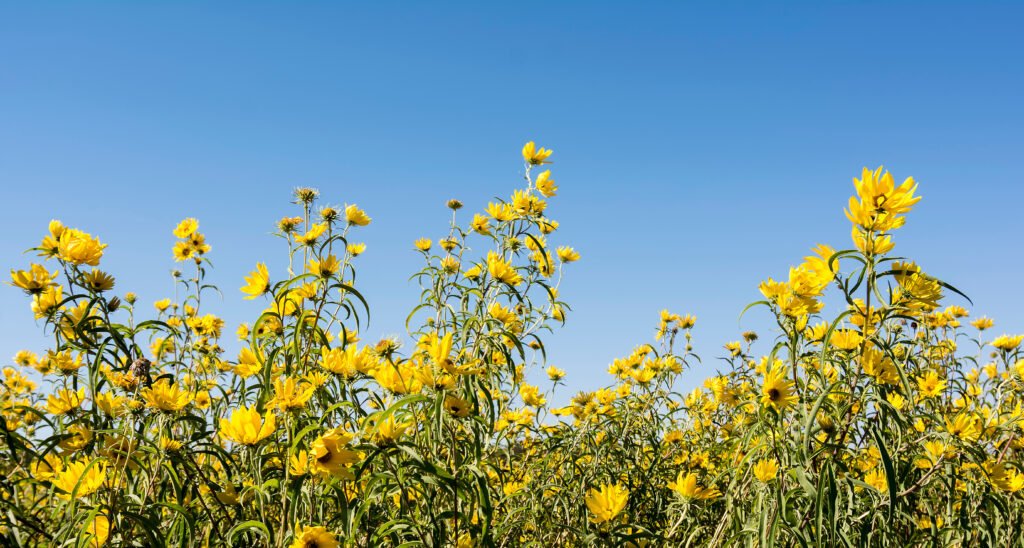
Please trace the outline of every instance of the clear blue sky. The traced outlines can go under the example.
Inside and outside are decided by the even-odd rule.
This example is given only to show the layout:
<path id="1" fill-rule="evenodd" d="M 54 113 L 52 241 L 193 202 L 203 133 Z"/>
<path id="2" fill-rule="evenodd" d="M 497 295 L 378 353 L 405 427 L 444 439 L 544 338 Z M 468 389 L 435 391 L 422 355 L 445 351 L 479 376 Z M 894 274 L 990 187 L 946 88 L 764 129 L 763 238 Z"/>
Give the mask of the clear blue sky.
<path id="1" fill-rule="evenodd" d="M 742 306 L 761 297 L 755 286 L 766 276 L 781 276 L 816 243 L 849 246 L 849 225 L 842 212 L 860 167 L 884 164 L 899 178 L 916 176 L 923 199 L 896 236 L 897 249 L 972 296 L 976 310 L 995 317 L 997 332 L 1024 332 L 1020 217 L 1024 171 L 1024 10 L 1014 5 L 889 4 L 585 3 L 459 3 L 59 3 L 0 3 L 0 183 L 4 205 L 0 267 L 25 268 L 32 257 L 19 254 L 40 240 L 51 217 L 99 235 L 109 245 L 103 266 L 117 276 L 117 291 L 137 291 L 145 308 L 170 292 L 172 228 L 182 217 L 197 216 L 213 248 L 214 281 L 226 295 L 215 307 L 231 325 L 255 317 L 260 305 L 241 301 L 241 279 L 258 260 L 283 259 L 279 241 L 268 235 L 298 185 L 317 186 L 330 204 L 359 203 L 375 221 L 360 232 L 369 249 L 360 260 L 361 285 L 375 313 L 367 337 L 398 333 L 419 292 L 407 277 L 421 265 L 411 241 L 445 234 L 447 198 L 461 198 L 471 212 L 520 183 L 522 143 L 532 139 L 555 150 L 554 172 L 561 190 L 550 206 L 562 226 L 554 243 L 575 245 L 584 258 L 569 268 L 562 295 L 575 307 L 566 327 L 549 338 L 550 362 L 569 370 L 569 392 L 604 384 L 608 363 L 651 338 L 660 308 L 697 314 L 696 344 L 706 361 L 688 379 L 694 384 L 713 371 L 722 346 L 746 328 L 760 331 L 764 350 L 772 334 L 763 312 L 736 321 Z M 0 357 L 22 348 L 44 349 L 23 294 L 0 287 Z"/>

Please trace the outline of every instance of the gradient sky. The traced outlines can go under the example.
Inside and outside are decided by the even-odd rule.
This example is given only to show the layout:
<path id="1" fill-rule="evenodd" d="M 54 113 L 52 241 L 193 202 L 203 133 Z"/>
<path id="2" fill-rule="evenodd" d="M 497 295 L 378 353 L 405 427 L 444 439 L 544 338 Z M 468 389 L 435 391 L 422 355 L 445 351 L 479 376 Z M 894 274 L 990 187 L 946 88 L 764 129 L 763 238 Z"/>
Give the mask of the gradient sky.
<path id="1" fill-rule="evenodd" d="M 152 301 L 170 294 L 172 228 L 182 217 L 197 216 L 212 248 L 213 281 L 225 292 L 212 306 L 232 326 L 255 318 L 262 304 L 242 301 L 238 286 L 257 261 L 270 261 L 280 275 L 285 252 L 270 234 L 277 219 L 292 212 L 290 189 L 302 185 L 319 187 L 327 204 L 359 203 L 374 220 L 357 234 L 369 247 L 359 261 L 360 281 L 374 313 L 366 338 L 399 333 L 420 292 L 407 277 L 421 266 L 411 241 L 446 234 L 447 198 L 463 199 L 470 214 L 519 185 L 522 167 L 519 149 L 528 139 L 555 150 L 553 171 L 561 189 L 548 210 L 563 225 L 551 243 L 574 245 L 584 259 L 569 267 L 561 295 L 573 306 L 566 326 L 548 338 L 550 362 L 570 372 L 564 395 L 605 384 L 607 364 L 652 337 L 660 309 L 696 314 L 695 344 L 704 361 L 685 378 L 691 386 L 713 372 L 722 346 L 748 328 L 761 332 L 758 348 L 767 353 L 773 333 L 763 311 L 736 318 L 766 276 L 781 276 L 817 243 L 849 247 L 849 225 L 842 212 L 860 167 L 885 164 L 899 180 L 913 174 L 924 197 L 896 236 L 897 250 L 972 296 L 974 311 L 996 318 L 996 332 L 1024 333 L 1020 210 L 1024 192 L 1024 9 L 1014 5 L 887 4 L 599 3 L 459 3 L 67 3 L 0 3 L 0 186 L 5 207 L 0 220 L 0 267 L 25 269 L 32 258 L 20 253 L 39 242 L 51 217 L 98 235 L 109 245 L 102 266 L 117 276 L 116 292 L 136 291 L 147 314 Z M 22 292 L 6 285 L 0 288 L 0 356 L 46 348 Z"/>

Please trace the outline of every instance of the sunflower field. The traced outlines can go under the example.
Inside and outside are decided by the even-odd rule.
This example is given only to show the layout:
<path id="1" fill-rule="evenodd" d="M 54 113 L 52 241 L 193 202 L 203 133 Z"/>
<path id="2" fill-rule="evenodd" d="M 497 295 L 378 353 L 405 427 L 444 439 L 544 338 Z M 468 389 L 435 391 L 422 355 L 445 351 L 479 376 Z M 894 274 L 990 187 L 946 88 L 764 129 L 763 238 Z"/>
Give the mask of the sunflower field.
<path id="1" fill-rule="evenodd" d="M 35 319 L 51 341 L 49 348 L 20 351 L 2 371 L 0 442 L 0 545 L 21 547 L 176 546 L 252 546 L 310 548 L 385 546 L 1020 546 L 1023 538 L 1024 335 L 989 335 L 993 319 L 969 316 L 966 295 L 893 252 L 894 238 L 920 197 L 912 177 L 899 184 L 883 168 L 862 170 L 845 211 L 853 230 L 849 250 L 820 245 L 782 278 L 764 280 L 750 298 L 774 318 L 766 356 L 753 353 L 754 331 L 716 351 L 727 359 L 692 391 L 679 378 L 699 363 L 691 333 L 697 317 L 663 310 L 652 336 L 610 364 L 607 387 L 560 398 L 566 372 L 546 363 L 545 340 L 572 315 L 558 288 L 581 255 L 559 241 L 553 213 L 558 188 L 547 164 L 552 152 L 529 142 L 523 147 L 524 181 L 510 196 L 466 215 L 454 199 L 446 238 L 412 242 L 424 265 L 414 277 L 422 291 L 406 322 L 408 338 L 363 339 L 370 306 L 357 287 L 358 235 L 372 220 L 359 206 L 319 207 L 316 189 L 296 188 L 294 215 L 277 221 L 280 260 L 257 264 L 241 286 L 241 296 L 266 303 L 262 313 L 244 325 L 229 326 L 210 309 L 209 246 L 195 218 L 173 227 L 176 291 L 153 304 L 114 291 L 115 277 L 100 269 L 106 246 L 99 237 L 52 220 L 33 252 L 37 261 L 12 271 L 9 284 L 25 293 Z M 543 386 L 526 383 L 530 371 L 547 374 Z M 824 301 L 844 303 L 826 316 Z"/>

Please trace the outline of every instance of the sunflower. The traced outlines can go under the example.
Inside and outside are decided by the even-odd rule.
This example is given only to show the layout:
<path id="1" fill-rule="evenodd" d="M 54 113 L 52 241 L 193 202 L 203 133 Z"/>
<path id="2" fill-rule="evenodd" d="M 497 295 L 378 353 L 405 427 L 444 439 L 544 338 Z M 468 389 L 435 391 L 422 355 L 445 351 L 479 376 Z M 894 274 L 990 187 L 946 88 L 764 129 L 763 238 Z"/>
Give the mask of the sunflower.
<path id="1" fill-rule="evenodd" d="M 315 471 L 338 476 L 351 476 L 348 466 L 359 461 L 361 457 L 359 452 L 348 449 L 347 445 L 353 438 L 352 434 L 337 429 L 333 429 L 321 436 L 312 444 L 310 452 L 313 459 L 313 467 Z"/>
<path id="2" fill-rule="evenodd" d="M 778 410 L 782 410 L 796 402 L 798 398 L 794 393 L 794 382 L 786 380 L 782 369 L 776 367 L 766 373 L 762 387 L 762 394 L 761 401 L 763 405 L 771 406 Z"/>
<path id="3" fill-rule="evenodd" d="M 334 534 L 328 531 L 325 527 L 318 526 L 316 527 L 304 527 L 299 529 L 296 533 L 290 548 L 337 548 L 339 544 Z"/>

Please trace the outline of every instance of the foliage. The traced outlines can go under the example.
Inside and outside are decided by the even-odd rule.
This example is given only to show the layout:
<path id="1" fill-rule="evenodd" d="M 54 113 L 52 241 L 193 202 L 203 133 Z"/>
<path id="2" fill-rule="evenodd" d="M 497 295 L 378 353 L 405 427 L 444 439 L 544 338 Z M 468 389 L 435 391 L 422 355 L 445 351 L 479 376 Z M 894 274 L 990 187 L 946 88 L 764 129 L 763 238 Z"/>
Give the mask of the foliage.
<path id="1" fill-rule="evenodd" d="M 373 220 L 356 205 L 317 208 L 318 191 L 303 187 L 294 192 L 300 215 L 279 220 L 276 234 L 287 249 L 287 275 L 278 280 L 263 262 L 245 279 L 242 294 L 268 303 L 258 318 L 236 330 L 242 349 L 232 360 L 221 347 L 225 322 L 207 310 L 209 247 L 194 218 L 174 229 L 174 257 L 189 269 L 175 272 L 175 296 L 155 302 L 156 316 L 146 320 L 134 294 L 113 295 L 114 277 L 98 269 L 105 247 L 97 237 L 54 221 L 36 251 L 44 262 L 11 274 L 54 343 L 40 355 L 23 350 L 3 372 L 0 454 L 0 539 L 11 546 L 335 546 L 804 545 L 1000 545 L 1020 542 L 1022 377 L 1021 336 L 981 337 L 994 322 L 978 317 L 970 334 L 961 324 L 968 311 L 939 302 L 955 289 L 892 254 L 892 236 L 919 198 L 912 178 L 898 186 L 882 169 L 864 171 L 848 206 L 854 249 L 839 251 L 821 245 L 782 281 L 768 279 L 759 286 L 777 331 L 767 355 L 754 355 L 755 332 L 726 345 L 722 368 L 694 391 L 679 393 L 679 375 L 700 362 L 692 349 L 693 316 L 663 312 L 654 338 L 608 368 L 615 381 L 604 389 L 575 395 L 565 408 L 547 403 L 566 373 L 546 363 L 544 338 L 570 311 L 557 293 L 565 265 L 580 258 L 573 248 L 548 245 L 559 224 L 545 215 L 558 186 L 545 166 L 552 152 L 529 143 L 523 148 L 525 187 L 464 222 L 455 199 L 447 237 L 414 242 L 426 265 L 415 275 L 423 294 L 407 320 L 411 349 L 396 337 L 369 343 L 359 338 L 371 312 L 356 283 L 356 258 L 366 247 L 350 239 Z M 528 370 L 546 367 L 547 389 L 525 382 Z M 847 309 L 825 316 L 823 300 L 829 290 Z"/>

